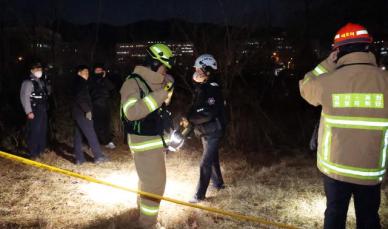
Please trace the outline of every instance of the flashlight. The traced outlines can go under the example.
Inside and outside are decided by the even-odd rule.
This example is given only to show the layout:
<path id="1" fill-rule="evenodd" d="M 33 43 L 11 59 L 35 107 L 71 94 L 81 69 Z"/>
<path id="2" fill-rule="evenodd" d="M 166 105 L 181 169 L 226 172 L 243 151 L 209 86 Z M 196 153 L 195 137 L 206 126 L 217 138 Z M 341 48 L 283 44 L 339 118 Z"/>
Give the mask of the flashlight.
<path id="1" fill-rule="evenodd" d="M 184 142 L 184 138 L 182 134 L 177 130 L 175 130 L 171 133 L 170 140 L 168 147 L 168 150 L 174 152 L 175 152 L 181 148 L 183 146 Z"/>

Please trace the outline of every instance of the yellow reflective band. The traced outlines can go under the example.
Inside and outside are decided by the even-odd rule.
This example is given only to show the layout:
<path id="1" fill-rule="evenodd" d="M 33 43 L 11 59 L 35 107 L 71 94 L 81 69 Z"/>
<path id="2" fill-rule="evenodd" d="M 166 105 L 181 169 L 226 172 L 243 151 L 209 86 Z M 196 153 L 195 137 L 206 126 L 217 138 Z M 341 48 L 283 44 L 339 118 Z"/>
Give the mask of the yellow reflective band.
<path id="1" fill-rule="evenodd" d="M 152 112 L 158 108 L 158 105 L 154 98 L 150 95 L 149 95 L 145 97 L 144 96 L 143 100 L 145 103 L 149 111 Z"/>
<path id="2" fill-rule="evenodd" d="M 312 73 L 316 76 L 319 76 L 320 75 L 328 72 L 322 65 L 318 65 L 313 71 Z"/>
<path id="3" fill-rule="evenodd" d="M 148 206 L 144 204 L 140 204 L 140 209 L 142 213 L 148 216 L 153 216 L 157 215 L 159 211 L 159 207 L 154 207 Z"/>
<path id="4" fill-rule="evenodd" d="M 137 101 L 137 99 L 135 98 L 130 98 L 124 103 L 123 107 L 124 113 L 126 113 L 128 108 L 132 107 Z"/>
<path id="5" fill-rule="evenodd" d="M 164 148 L 164 145 L 162 140 L 160 139 L 154 139 L 156 140 L 152 140 L 139 143 L 129 143 L 129 146 L 131 150 L 135 153 L 136 152 L 143 152 L 149 150 L 157 149 L 160 148 Z M 167 144 L 167 141 L 166 142 Z"/>
<path id="6" fill-rule="evenodd" d="M 308 77 L 304 79 L 302 83 L 302 85 L 303 85 L 308 82 L 311 78 L 312 77 Z"/>
<path id="7" fill-rule="evenodd" d="M 386 130 L 384 136 L 384 145 L 383 149 L 381 153 L 382 154 L 381 157 L 382 157 L 381 162 L 381 167 L 384 168 L 385 166 L 387 154 L 388 140 L 388 130 Z"/>
<path id="8" fill-rule="evenodd" d="M 388 127 L 388 122 L 380 122 L 364 120 L 352 120 L 338 119 L 334 119 L 326 117 L 325 117 L 324 121 L 330 124 L 337 124 L 355 126 L 374 127 Z"/>
<path id="9" fill-rule="evenodd" d="M 377 109 L 380 108 L 384 108 L 384 95 L 380 93 L 347 93 L 343 94 L 332 94 L 332 103 L 334 108 L 373 108 Z"/>
<path id="10" fill-rule="evenodd" d="M 325 160 L 329 160 L 329 153 L 331 146 L 331 128 L 329 126 L 325 126 L 324 141 L 324 145 L 323 143 L 324 149 L 323 147 L 324 158 Z"/>
<path id="11" fill-rule="evenodd" d="M 337 172 L 344 174 L 346 174 L 364 177 L 379 177 L 384 175 L 386 171 L 387 170 L 383 169 L 379 171 L 364 171 L 356 170 L 356 168 L 352 169 L 343 168 L 345 167 L 343 166 L 335 166 L 334 164 L 328 163 L 325 161 L 321 159 L 322 158 L 318 156 L 319 163 L 320 163 L 327 168 L 332 171 Z"/>

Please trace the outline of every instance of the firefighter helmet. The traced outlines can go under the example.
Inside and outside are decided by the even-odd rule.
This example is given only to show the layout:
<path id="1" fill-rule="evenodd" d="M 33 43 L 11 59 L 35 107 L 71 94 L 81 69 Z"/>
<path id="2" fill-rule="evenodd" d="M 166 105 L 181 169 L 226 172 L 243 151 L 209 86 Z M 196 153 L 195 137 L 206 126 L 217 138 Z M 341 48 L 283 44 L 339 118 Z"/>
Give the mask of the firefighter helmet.
<path id="1" fill-rule="evenodd" d="M 147 52 L 152 59 L 157 61 L 166 66 L 167 68 L 171 69 L 173 64 L 174 64 L 174 59 L 173 54 L 171 50 L 167 45 L 163 44 L 154 44 L 147 48 Z"/>
<path id="2" fill-rule="evenodd" d="M 369 34 L 366 28 L 358 24 L 349 23 L 339 29 L 334 38 L 334 41 L 333 48 L 337 48 L 341 46 L 349 44 L 364 43 L 368 44 L 372 43 L 372 38 Z"/>

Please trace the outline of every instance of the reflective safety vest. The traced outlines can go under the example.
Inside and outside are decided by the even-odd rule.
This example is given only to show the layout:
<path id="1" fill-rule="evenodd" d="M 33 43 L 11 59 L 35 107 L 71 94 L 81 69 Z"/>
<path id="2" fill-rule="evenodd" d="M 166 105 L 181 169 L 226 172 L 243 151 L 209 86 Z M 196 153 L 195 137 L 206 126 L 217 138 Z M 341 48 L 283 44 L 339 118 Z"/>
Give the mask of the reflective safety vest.
<path id="1" fill-rule="evenodd" d="M 47 89 L 46 88 L 44 83 L 42 87 L 41 87 L 37 81 L 33 79 L 30 79 L 33 85 L 33 91 L 30 96 L 31 106 L 34 107 L 38 106 L 39 105 L 47 105 L 48 97 Z"/>

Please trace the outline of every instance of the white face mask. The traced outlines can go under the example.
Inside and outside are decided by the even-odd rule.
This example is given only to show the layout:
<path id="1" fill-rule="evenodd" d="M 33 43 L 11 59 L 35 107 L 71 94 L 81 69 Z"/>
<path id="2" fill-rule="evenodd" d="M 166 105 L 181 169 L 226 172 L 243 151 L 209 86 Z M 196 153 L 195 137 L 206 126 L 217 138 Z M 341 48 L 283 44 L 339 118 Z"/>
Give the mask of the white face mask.
<path id="1" fill-rule="evenodd" d="M 37 78 L 41 78 L 43 73 L 41 72 L 43 71 L 36 71 L 34 74 L 35 77 Z"/>

